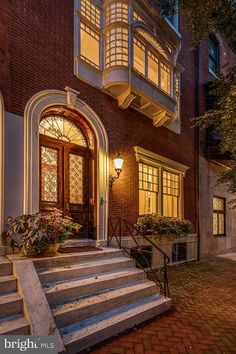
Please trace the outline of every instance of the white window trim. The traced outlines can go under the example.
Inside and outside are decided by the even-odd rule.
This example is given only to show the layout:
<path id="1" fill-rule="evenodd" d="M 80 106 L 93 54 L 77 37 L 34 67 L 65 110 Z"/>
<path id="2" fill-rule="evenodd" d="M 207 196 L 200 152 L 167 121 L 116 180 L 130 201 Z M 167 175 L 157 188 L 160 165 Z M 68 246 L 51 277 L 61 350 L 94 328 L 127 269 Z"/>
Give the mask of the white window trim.
<path id="1" fill-rule="evenodd" d="M 163 167 L 172 172 L 180 174 L 182 174 L 184 178 L 189 167 L 187 166 L 170 159 L 150 151 L 140 147 L 136 146 L 134 146 L 135 153 L 137 162 L 142 162 L 151 165 L 155 167 Z"/>

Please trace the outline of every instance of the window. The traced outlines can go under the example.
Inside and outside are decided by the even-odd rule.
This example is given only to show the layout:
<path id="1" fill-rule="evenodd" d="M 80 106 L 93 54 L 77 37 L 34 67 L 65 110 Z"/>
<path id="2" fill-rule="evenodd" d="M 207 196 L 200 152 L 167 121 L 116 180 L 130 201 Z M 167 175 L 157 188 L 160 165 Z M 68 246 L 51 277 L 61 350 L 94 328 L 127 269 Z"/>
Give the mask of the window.
<path id="1" fill-rule="evenodd" d="M 179 208 L 180 186 L 180 176 L 176 174 L 163 170 L 162 178 L 163 190 L 163 215 L 167 217 L 178 217 L 179 215 Z"/>
<path id="2" fill-rule="evenodd" d="M 154 167 L 147 165 L 143 163 L 139 163 L 139 213 L 140 215 L 152 213 L 157 213 L 160 215 L 168 217 L 177 217 L 181 216 L 180 198 L 181 184 L 181 178 L 180 174 L 170 172 L 165 170 L 162 166 L 158 167 Z"/>
<path id="3" fill-rule="evenodd" d="M 213 196 L 213 235 L 216 236 L 224 236 L 225 234 L 225 199 L 223 198 Z"/>
<path id="4" fill-rule="evenodd" d="M 139 213 L 140 215 L 150 213 L 157 213 L 158 199 L 158 179 L 159 181 L 158 174 L 158 169 L 154 167 L 153 167 L 140 163 L 139 166 Z"/>
<path id="5" fill-rule="evenodd" d="M 61 140 L 75 144 L 85 147 L 87 146 L 87 143 L 85 138 L 82 132 L 75 124 L 61 116 L 49 116 L 43 119 L 42 119 L 39 125 L 39 133 L 56 139 Z"/>
<path id="6" fill-rule="evenodd" d="M 124 27 L 116 27 L 109 30 L 108 31 L 106 35 L 106 56 L 105 58 L 106 68 L 118 65 L 128 66 L 128 29 Z"/>
<path id="7" fill-rule="evenodd" d="M 91 1 L 87 0 L 81 0 L 81 15 L 85 17 L 87 20 L 98 28 L 100 28 L 100 11 Z"/>
<path id="8" fill-rule="evenodd" d="M 133 17 L 134 21 L 137 21 L 144 22 L 144 21 L 141 15 L 135 10 L 133 12 Z"/>
<path id="9" fill-rule="evenodd" d="M 133 56 L 134 56 L 133 60 L 133 64 L 134 68 L 138 71 L 143 75 L 145 75 L 145 46 L 136 38 L 134 38 L 134 52 Z"/>
<path id="10" fill-rule="evenodd" d="M 161 63 L 161 89 L 168 93 L 169 95 L 171 92 L 171 69 L 162 62 Z"/>
<path id="11" fill-rule="evenodd" d="M 159 68 L 158 59 L 152 52 L 148 50 L 148 79 L 157 85 L 158 83 L 158 70 Z"/>
<path id="12" fill-rule="evenodd" d="M 186 242 L 184 243 L 176 243 L 172 245 L 172 261 L 173 263 L 177 262 L 186 261 L 187 259 L 187 244 Z"/>
<path id="13" fill-rule="evenodd" d="M 99 40 L 99 35 L 89 27 L 82 22 L 81 23 L 81 34 L 80 41 L 81 45 L 80 50 L 81 58 L 97 68 L 99 68 L 99 45 L 100 47 Z"/>
<path id="14" fill-rule="evenodd" d="M 109 5 L 106 10 L 106 25 L 117 22 L 121 22 L 128 23 L 128 4 L 123 2 L 117 1 Z"/>
<path id="15" fill-rule="evenodd" d="M 80 22 L 80 57 L 88 63 L 98 69 L 99 69 L 100 65 L 100 25 L 101 15 L 100 11 L 91 1 L 87 0 L 81 0 L 81 16 L 82 18 Z"/>
<path id="16" fill-rule="evenodd" d="M 219 75 L 219 70 L 220 72 L 219 65 L 219 44 L 215 37 L 211 37 L 210 36 L 208 45 L 209 57 L 209 69 L 214 73 L 217 75 Z"/>

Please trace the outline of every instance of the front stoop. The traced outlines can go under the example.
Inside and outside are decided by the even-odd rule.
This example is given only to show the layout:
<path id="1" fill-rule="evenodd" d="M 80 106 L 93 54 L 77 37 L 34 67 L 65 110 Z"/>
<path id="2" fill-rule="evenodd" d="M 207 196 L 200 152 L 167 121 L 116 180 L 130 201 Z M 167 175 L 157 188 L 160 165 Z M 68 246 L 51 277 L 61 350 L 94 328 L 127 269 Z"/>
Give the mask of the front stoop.
<path id="1" fill-rule="evenodd" d="M 17 280 L 13 275 L 12 262 L 4 256 L 0 256 L 0 335 L 25 335 L 30 334 L 30 327 L 28 322 L 25 318 L 23 314 L 23 302 L 22 297 L 18 294 L 17 289 Z"/>
<path id="2" fill-rule="evenodd" d="M 171 306 L 171 300 L 158 294 L 156 284 L 146 279 L 146 275 L 142 270 L 135 268 L 134 262 L 123 255 L 122 250 L 103 248 L 102 250 L 59 255 L 51 258 L 33 260 L 36 269 L 48 302 L 68 354 L 77 353 L 135 326 L 168 310 Z"/>

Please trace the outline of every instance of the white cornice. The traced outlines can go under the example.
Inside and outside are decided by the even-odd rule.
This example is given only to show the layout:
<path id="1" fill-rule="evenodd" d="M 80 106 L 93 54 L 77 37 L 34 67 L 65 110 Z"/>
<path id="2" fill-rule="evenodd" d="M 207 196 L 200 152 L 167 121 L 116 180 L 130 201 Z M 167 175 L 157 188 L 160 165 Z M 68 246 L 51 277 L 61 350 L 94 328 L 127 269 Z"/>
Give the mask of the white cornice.
<path id="1" fill-rule="evenodd" d="M 187 171 L 189 167 L 170 159 L 140 147 L 136 146 L 134 148 L 137 162 L 143 162 L 151 165 L 156 167 L 163 166 L 174 172 L 180 173 L 184 175 L 185 176 Z"/>

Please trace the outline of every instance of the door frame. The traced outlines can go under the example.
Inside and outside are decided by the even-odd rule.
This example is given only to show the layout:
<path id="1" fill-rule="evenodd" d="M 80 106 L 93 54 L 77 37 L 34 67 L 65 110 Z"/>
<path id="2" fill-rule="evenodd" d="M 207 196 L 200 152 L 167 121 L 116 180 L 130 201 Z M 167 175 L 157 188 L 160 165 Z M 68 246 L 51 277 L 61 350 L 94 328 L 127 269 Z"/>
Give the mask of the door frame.
<path id="1" fill-rule="evenodd" d="M 31 213 L 39 211 L 39 126 L 39 122 L 43 111 L 50 106 L 56 106 L 60 105 L 68 107 L 82 116 L 91 126 L 95 135 L 97 144 L 95 175 L 97 176 L 96 183 L 97 187 L 96 205 L 96 244 L 107 245 L 107 231 L 108 209 L 109 183 L 109 160 L 108 155 L 109 147 L 107 134 L 104 126 L 100 119 L 94 110 L 74 94 L 73 107 L 71 104 L 71 96 L 68 91 L 46 90 L 38 93 L 29 100 L 26 106 L 24 114 L 24 213 Z"/>

